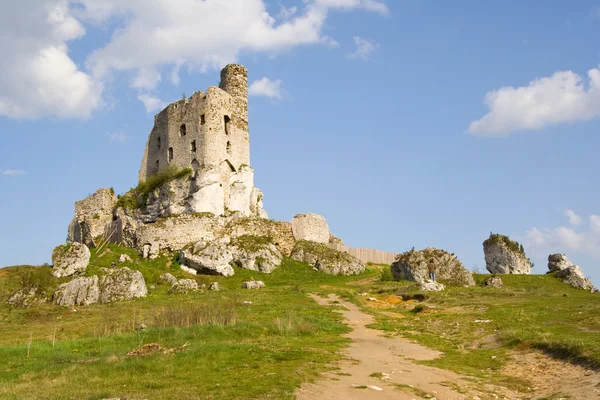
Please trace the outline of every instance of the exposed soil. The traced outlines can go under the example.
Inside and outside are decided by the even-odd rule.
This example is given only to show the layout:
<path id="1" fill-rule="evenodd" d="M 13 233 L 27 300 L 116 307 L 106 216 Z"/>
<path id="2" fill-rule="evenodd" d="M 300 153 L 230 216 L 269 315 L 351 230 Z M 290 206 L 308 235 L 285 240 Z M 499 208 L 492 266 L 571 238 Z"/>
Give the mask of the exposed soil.
<path id="1" fill-rule="evenodd" d="M 343 305 L 346 310 L 340 310 L 346 322 L 353 330 L 345 336 L 353 341 L 345 351 L 345 359 L 340 362 L 340 371 L 327 373 L 321 381 L 311 384 L 305 384 L 296 392 L 298 400 L 371 399 L 385 400 L 389 399 L 404 400 L 435 398 L 439 400 L 470 400 L 476 398 L 483 400 L 501 398 L 512 399 L 521 398 L 518 394 L 500 387 L 476 383 L 452 372 L 419 364 L 414 360 L 430 360 L 439 357 L 441 353 L 400 338 L 388 338 L 381 336 L 382 332 L 365 327 L 374 321 L 373 317 L 360 311 L 356 305 L 342 301 L 334 294 L 325 299 L 315 296 L 311 296 L 322 305 L 330 305 L 337 301 L 336 305 Z"/>

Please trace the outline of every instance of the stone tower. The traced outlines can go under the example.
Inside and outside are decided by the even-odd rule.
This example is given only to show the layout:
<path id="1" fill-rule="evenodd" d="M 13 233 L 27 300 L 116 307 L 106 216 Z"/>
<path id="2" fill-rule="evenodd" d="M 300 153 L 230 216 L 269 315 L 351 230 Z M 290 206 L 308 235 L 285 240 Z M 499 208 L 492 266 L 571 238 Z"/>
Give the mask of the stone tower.
<path id="1" fill-rule="evenodd" d="M 180 169 L 191 168 L 194 172 L 195 186 L 191 188 L 187 211 L 194 212 L 212 212 L 216 214 L 223 214 L 224 210 L 238 211 L 245 215 L 257 214 L 254 210 L 263 195 L 253 185 L 253 171 L 250 167 L 250 148 L 248 128 L 248 71 L 241 65 L 229 64 L 221 72 L 220 87 L 211 86 L 205 92 L 196 92 L 189 98 L 180 100 L 169 105 L 155 116 L 154 126 L 148 138 L 139 174 L 139 180 L 144 181 L 153 175 L 168 168 Z"/>

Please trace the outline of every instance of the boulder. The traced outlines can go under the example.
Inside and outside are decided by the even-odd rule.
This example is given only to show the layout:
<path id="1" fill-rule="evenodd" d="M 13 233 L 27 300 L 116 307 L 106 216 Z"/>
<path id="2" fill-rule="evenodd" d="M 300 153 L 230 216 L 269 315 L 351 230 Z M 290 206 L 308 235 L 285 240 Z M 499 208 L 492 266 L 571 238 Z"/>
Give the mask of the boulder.
<path id="1" fill-rule="evenodd" d="M 532 265 L 530 261 L 526 256 L 523 247 L 516 242 L 511 240 L 506 236 L 497 234 L 490 234 L 489 238 L 483 242 L 484 253 L 486 264 L 486 269 L 493 274 L 531 274 Z"/>
<path id="2" fill-rule="evenodd" d="M 232 243 L 231 249 L 233 256 L 233 261 L 238 267 L 255 271 L 266 273 L 270 273 L 282 263 L 283 257 L 277 248 L 273 245 L 268 237 L 264 237 L 248 235 L 244 235 L 236 238 Z"/>
<path id="3" fill-rule="evenodd" d="M 231 239 L 227 236 L 223 236 L 216 240 L 209 242 L 201 241 L 195 244 L 191 249 L 189 248 L 180 252 L 180 264 L 193 269 L 202 274 L 227 276 L 231 276 L 235 273 L 231 264 L 233 260 L 233 254 L 230 245 Z"/>
<path id="4" fill-rule="evenodd" d="M 572 265 L 557 272 L 557 277 L 563 280 L 563 282 L 574 287 L 574 288 L 593 291 L 594 287 L 590 279 L 586 278 L 582 270 L 578 266 Z"/>
<path id="5" fill-rule="evenodd" d="M 177 278 L 171 274 L 169 273 L 164 273 L 159 276 L 158 283 L 160 284 L 164 283 L 168 284 L 173 285 L 177 282 Z"/>
<path id="6" fill-rule="evenodd" d="M 564 254 L 558 253 L 556 254 L 552 254 L 548 256 L 548 268 L 549 272 L 556 272 L 561 271 L 572 266 L 576 266 L 572 262 L 568 260 L 567 256 Z"/>
<path id="7" fill-rule="evenodd" d="M 497 288 L 502 288 L 503 284 L 502 279 L 498 276 L 491 276 L 487 278 L 486 278 L 483 284 L 485 286 Z"/>
<path id="8" fill-rule="evenodd" d="M 39 296 L 38 292 L 38 288 L 24 288 L 19 290 L 9 298 L 8 303 L 10 306 L 18 308 L 28 308 L 32 306 L 45 303 L 47 300 L 44 296 Z"/>
<path id="9" fill-rule="evenodd" d="M 422 250 L 412 250 L 398 255 L 395 262 L 391 266 L 391 272 L 396 280 L 407 280 L 421 283 L 428 279 L 429 274 L 428 269 L 429 260 L 433 259 L 436 270 L 436 279 L 447 281 L 455 285 L 468 286 L 473 286 L 475 283 L 471 273 L 467 270 L 456 256 L 444 250 L 429 247 Z"/>
<path id="10" fill-rule="evenodd" d="M 252 280 L 253 281 L 249 281 L 243 282 L 242 287 L 242 288 L 247 289 L 260 289 L 264 287 L 265 287 L 265 284 L 263 283 L 265 282 Z"/>
<path id="11" fill-rule="evenodd" d="M 220 290 L 219 283 L 217 282 L 213 282 L 209 285 L 208 290 L 214 291 L 218 291 Z"/>
<path id="12" fill-rule="evenodd" d="M 177 281 L 176 281 L 173 285 L 169 291 L 169 293 L 187 293 L 191 291 L 196 291 L 199 289 L 198 285 L 196 281 L 191 279 L 181 279 Z"/>
<path id="13" fill-rule="evenodd" d="M 91 254 L 87 246 L 77 242 L 69 243 L 56 247 L 53 252 L 52 255 L 53 268 L 52 273 L 56 278 L 68 277 L 85 271 L 89 263 Z"/>
<path id="14" fill-rule="evenodd" d="M 118 261 L 120 263 L 130 262 L 132 261 L 131 257 L 126 254 L 121 254 Z"/>
<path id="15" fill-rule="evenodd" d="M 180 265 L 180 269 L 184 272 L 188 273 L 192 275 L 197 275 L 198 272 L 195 269 L 189 268 L 184 265 Z"/>
<path id="16" fill-rule="evenodd" d="M 439 282 L 428 280 L 429 281 L 424 281 L 420 283 L 420 290 L 425 291 L 435 291 L 437 292 L 445 290 L 445 286 Z"/>
<path id="17" fill-rule="evenodd" d="M 291 258 L 297 261 L 308 263 L 314 266 L 317 260 L 320 262 L 320 271 L 330 274 L 337 275 L 350 275 L 364 273 L 365 267 L 358 259 L 347 253 L 331 249 L 326 244 L 316 243 L 303 240 L 297 242 L 291 254 Z"/>
<path id="18" fill-rule="evenodd" d="M 147 289 L 143 275 L 138 271 L 132 270 L 126 267 L 121 268 L 111 268 L 113 269 L 102 268 L 101 271 L 106 274 L 101 277 L 99 283 L 100 291 L 99 302 L 106 303 L 116 301 L 129 300 L 134 298 L 145 297 L 147 294 Z"/>
<path id="19" fill-rule="evenodd" d="M 324 217 L 313 213 L 309 213 L 305 214 L 298 214 L 290 221 L 294 237 L 298 241 L 303 240 L 326 244 L 329 243 L 330 237 L 330 232 L 328 224 Z"/>
<path id="20" fill-rule="evenodd" d="M 99 302 L 99 293 L 98 276 L 92 276 L 90 277 L 81 277 L 73 279 L 70 282 L 59 285 L 56 290 L 53 297 L 53 302 L 58 305 L 71 307 L 77 305 L 87 305 Z"/>

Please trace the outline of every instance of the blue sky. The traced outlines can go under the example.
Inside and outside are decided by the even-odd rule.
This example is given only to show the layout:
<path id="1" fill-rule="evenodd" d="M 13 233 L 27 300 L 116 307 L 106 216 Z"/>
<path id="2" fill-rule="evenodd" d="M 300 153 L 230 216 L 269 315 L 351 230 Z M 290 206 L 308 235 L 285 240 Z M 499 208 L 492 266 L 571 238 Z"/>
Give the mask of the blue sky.
<path id="1" fill-rule="evenodd" d="M 0 135 L 3 152 L 0 162 L 0 207 L 5 211 L 0 226 L 0 266 L 49 262 L 53 247 L 64 242 L 75 202 L 102 187 L 113 187 L 120 194 L 137 184 L 137 173 L 154 114 L 165 104 L 218 83 L 218 69 L 228 62 L 244 63 L 254 84 L 250 101 L 251 162 L 271 218 L 289 220 L 300 211 L 324 214 L 333 232 L 350 245 L 398 252 L 435 245 L 457 254 L 468 268 L 486 269 L 481 244 L 490 231 L 503 233 L 523 242 L 539 273 L 545 273 L 548 253 L 563 252 L 596 282 L 600 282 L 600 188 L 595 184 L 599 169 L 600 49 L 595 40 L 600 32 L 600 2 L 497 1 L 347 0 L 274 1 L 116 0 L 42 0 L 34 10 L 18 1 L 0 5 L 0 50 L 4 55 L 0 70 Z"/>

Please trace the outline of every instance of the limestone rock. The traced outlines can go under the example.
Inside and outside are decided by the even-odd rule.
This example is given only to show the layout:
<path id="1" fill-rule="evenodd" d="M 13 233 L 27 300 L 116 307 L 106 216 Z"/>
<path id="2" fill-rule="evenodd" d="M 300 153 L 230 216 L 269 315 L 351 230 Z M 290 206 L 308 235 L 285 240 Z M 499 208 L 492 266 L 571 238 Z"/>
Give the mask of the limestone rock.
<path id="1" fill-rule="evenodd" d="M 314 266 L 317 260 L 320 262 L 320 271 L 330 274 L 337 275 L 350 275 L 364 273 L 365 267 L 359 260 L 347 253 L 331 249 L 326 244 L 316 243 L 303 240 L 297 242 L 291 255 L 291 258 L 297 261 L 308 263 Z"/>
<path id="2" fill-rule="evenodd" d="M 557 273 L 557 277 L 563 280 L 563 282 L 574 287 L 578 289 L 589 290 L 593 290 L 594 288 L 593 284 L 590 279 L 586 278 L 583 272 L 577 265 L 572 265 L 568 267 L 561 270 Z"/>
<path id="3" fill-rule="evenodd" d="M 215 291 L 219 291 L 220 289 L 218 282 L 213 282 L 209 285 L 208 290 Z"/>
<path id="4" fill-rule="evenodd" d="M 294 238 L 298 241 L 303 240 L 326 244 L 329 243 L 330 237 L 330 232 L 328 224 L 324 217 L 313 213 L 309 213 L 305 214 L 298 214 L 293 218 L 291 222 Z"/>
<path id="5" fill-rule="evenodd" d="M 131 257 L 130 257 L 126 254 L 121 254 L 118 261 L 120 263 L 130 262 L 132 261 Z"/>
<path id="6" fill-rule="evenodd" d="M 91 254 L 87 246 L 80 243 L 74 242 L 59 246 L 55 248 L 52 254 L 52 258 L 53 266 L 52 275 L 58 278 L 71 276 L 75 274 L 85 271 L 89 263 Z"/>
<path id="7" fill-rule="evenodd" d="M 486 279 L 483 283 L 484 286 L 492 287 L 497 288 L 502 288 L 503 284 L 502 279 L 498 276 L 491 276 L 487 278 Z"/>
<path id="8" fill-rule="evenodd" d="M 243 282 L 242 287 L 242 288 L 247 289 L 260 289 L 264 287 L 265 287 L 265 284 L 263 283 L 265 282 L 252 280 L 253 281 L 249 281 Z"/>
<path id="9" fill-rule="evenodd" d="M 76 278 L 66 283 L 59 285 L 54 293 L 53 300 L 55 304 L 63 306 L 87 305 L 99 302 L 99 293 L 98 276 L 92 276 L 90 277 L 82 277 Z"/>
<path id="10" fill-rule="evenodd" d="M 483 242 L 484 253 L 486 264 L 486 268 L 490 273 L 497 274 L 531 274 L 531 262 L 526 258 L 522 245 L 520 248 L 518 243 L 510 240 L 509 238 L 503 235 L 491 234 L 489 238 Z"/>
<path id="11" fill-rule="evenodd" d="M 420 290 L 425 291 L 435 291 L 437 292 L 445 290 L 445 286 L 442 284 L 436 281 L 427 280 L 420 283 Z"/>
<path id="12" fill-rule="evenodd" d="M 196 244 L 192 250 L 182 250 L 180 253 L 180 263 L 203 274 L 229 276 L 234 275 L 234 271 L 230 264 L 233 260 L 233 254 L 227 243 L 215 241 L 211 243 L 200 242 Z"/>
<path id="13" fill-rule="evenodd" d="M 192 275 L 197 275 L 198 272 L 195 269 L 189 268 L 184 265 L 180 265 L 180 269 L 184 272 L 188 273 Z"/>
<path id="14" fill-rule="evenodd" d="M 269 238 L 249 235 L 237 237 L 233 242 L 231 248 L 233 256 L 233 262 L 239 267 L 265 273 L 270 273 L 281 264 L 283 260 L 283 256 L 271 242 Z"/>
<path id="15" fill-rule="evenodd" d="M 177 278 L 171 274 L 169 273 L 164 273 L 159 276 L 158 283 L 164 283 L 168 284 L 173 285 L 177 282 Z"/>
<path id="16" fill-rule="evenodd" d="M 471 273 L 467 270 L 456 256 L 444 250 L 429 247 L 422 250 L 412 250 L 398 255 L 395 262 L 391 266 L 391 271 L 395 279 L 400 280 L 404 280 L 415 281 L 420 283 L 429 278 L 428 267 L 429 260 L 433 259 L 436 267 L 436 279 L 441 280 L 448 281 L 455 285 L 468 286 L 473 286 L 475 283 Z"/>
<path id="17" fill-rule="evenodd" d="M 263 237 L 268 237 L 277 249 L 284 255 L 290 256 L 295 244 L 295 240 L 293 234 L 291 224 L 288 222 L 256 218 L 240 218 L 229 222 L 223 227 L 223 232 L 233 238 L 248 235 Z"/>
<path id="18" fill-rule="evenodd" d="M 552 254 L 548 256 L 548 268 L 549 272 L 556 272 L 561 271 L 569 267 L 574 266 L 574 264 L 568 260 L 565 254 L 558 253 L 556 254 Z"/>
<path id="19" fill-rule="evenodd" d="M 196 281 L 191 279 L 181 279 L 177 281 L 176 281 L 173 285 L 169 291 L 169 293 L 187 293 L 191 291 L 196 291 L 199 289 L 198 285 Z"/>
<path id="20" fill-rule="evenodd" d="M 145 297 L 147 294 L 147 289 L 143 275 L 138 271 L 132 270 L 126 267 L 121 268 L 101 269 L 106 275 L 101 276 L 99 283 L 100 291 L 99 302 L 106 303 L 116 301 L 129 300 L 134 298 Z"/>
<path id="21" fill-rule="evenodd" d="M 69 227 L 68 237 L 67 241 L 83 243 L 89 245 L 94 246 L 93 239 L 104 234 L 105 228 L 112 220 L 112 212 L 118 200 L 112 189 L 100 188 L 92 195 L 75 203 L 75 215 Z"/>
<path id="22" fill-rule="evenodd" d="M 19 290 L 9 298 L 8 303 L 10 306 L 18 308 L 28 308 L 32 306 L 45 303 L 48 300 L 45 297 L 38 295 L 38 288 L 23 288 Z"/>

